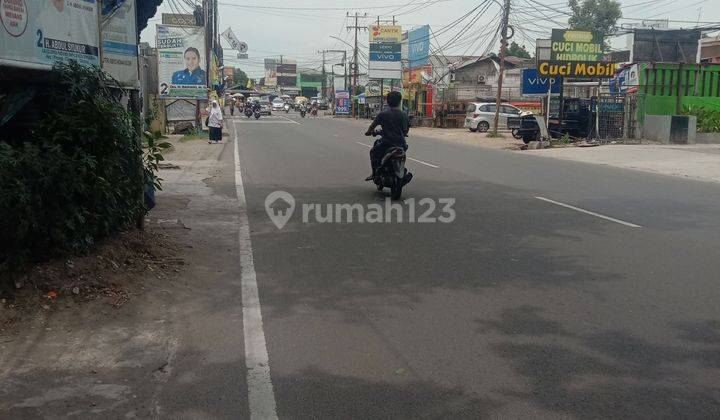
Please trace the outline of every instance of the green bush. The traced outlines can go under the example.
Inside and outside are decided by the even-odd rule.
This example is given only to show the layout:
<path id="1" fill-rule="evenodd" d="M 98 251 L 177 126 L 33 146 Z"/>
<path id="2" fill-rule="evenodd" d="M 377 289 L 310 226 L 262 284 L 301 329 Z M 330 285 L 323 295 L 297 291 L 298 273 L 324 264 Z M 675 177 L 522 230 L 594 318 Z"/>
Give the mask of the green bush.
<path id="1" fill-rule="evenodd" d="M 142 194 L 146 183 L 155 181 L 155 177 L 148 178 L 142 150 L 136 139 L 139 126 L 138 118 L 129 113 L 120 101 L 122 92 L 112 88 L 115 82 L 99 69 L 84 67 L 73 63 L 55 68 L 56 86 L 48 97 L 47 110 L 28 138 L 0 140 L 0 262 L 0 273 L 15 271 L 25 264 L 64 254 L 86 252 L 101 238 L 133 224 L 146 212 Z"/>
<path id="2" fill-rule="evenodd" d="M 703 133 L 715 133 L 720 132 L 720 110 L 694 106 L 685 106 L 683 109 L 683 115 L 692 115 L 697 117 L 697 131 Z"/>

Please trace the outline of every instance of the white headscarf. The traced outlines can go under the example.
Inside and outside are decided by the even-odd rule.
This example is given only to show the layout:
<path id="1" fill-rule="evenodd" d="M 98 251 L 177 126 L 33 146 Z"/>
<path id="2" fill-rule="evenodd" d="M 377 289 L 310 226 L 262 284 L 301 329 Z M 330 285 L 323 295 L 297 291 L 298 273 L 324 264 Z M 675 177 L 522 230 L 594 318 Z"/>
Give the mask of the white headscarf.
<path id="1" fill-rule="evenodd" d="M 223 118 L 221 109 L 216 99 L 211 101 L 212 106 L 210 108 L 209 118 L 208 125 L 215 127 L 221 127 Z"/>

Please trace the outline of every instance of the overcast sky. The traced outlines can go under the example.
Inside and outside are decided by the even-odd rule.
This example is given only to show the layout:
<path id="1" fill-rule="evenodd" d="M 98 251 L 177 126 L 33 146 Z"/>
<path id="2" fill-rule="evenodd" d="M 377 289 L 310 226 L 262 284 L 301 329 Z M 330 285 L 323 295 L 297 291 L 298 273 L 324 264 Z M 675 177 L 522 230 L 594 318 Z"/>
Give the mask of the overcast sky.
<path id="1" fill-rule="evenodd" d="M 249 44 L 249 60 L 230 59 L 237 54 L 226 49 L 226 64 L 241 68 L 254 78 L 263 77 L 263 58 L 282 56 L 297 60 L 300 67 L 320 69 L 321 57 L 318 51 L 324 49 L 351 50 L 350 46 L 330 37 L 335 36 L 352 45 L 353 35 L 345 27 L 354 23 L 354 19 L 347 19 L 346 13 L 367 13 L 368 18 L 359 20 L 360 27 L 375 22 L 379 14 L 381 19 L 391 19 L 394 13 L 399 24 L 406 28 L 429 24 L 436 35 L 431 44 L 433 49 L 442 48 L 443 54 L 482 54 L 487 51 L 497 51 L 499 43 L 494 39 L 499 21 L 501 0 L 493 0 L 485 3 L 481 0 L 400 0 L 395 3 L 381 0 L 291 0 L 219 0 L 220 32 L 230 26 L 239 39 Z M 619 0 L 623 7 L 623 25 L 642 19 L 672 19 L 670 27 L 689 27 L 714 21 L 720 26 L 720 5 L 718 0 Z M 532 40 L 549 36 L 550 29 L 566 24 L 568 8 L 561 0 L 512 0 L 511 23 L 518 29 L 514 40 L 530 49 L 534 47 Z M 160 23 L 160 13 L 184 13 L 192 9 L 187 5 L 200 0 L 164 0 L 156 15 L 141 35 L 142 40 L 154 45 L 155 25 Z M 358 37 L 361 49 L 367 54 L 367 32 L 361 32 Z M 621 48 L 625 45 L 624 37 L 613 40 L 613 47 Z M 327 56 L 328 63 L 340 62 L 341 54 Z"/>

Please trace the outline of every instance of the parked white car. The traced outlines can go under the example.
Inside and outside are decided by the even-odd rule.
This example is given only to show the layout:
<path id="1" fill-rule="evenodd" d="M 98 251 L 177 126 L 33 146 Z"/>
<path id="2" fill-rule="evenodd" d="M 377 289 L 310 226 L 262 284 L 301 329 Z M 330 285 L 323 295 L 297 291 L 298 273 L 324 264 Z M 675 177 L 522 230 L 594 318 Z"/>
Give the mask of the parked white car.
<path id="1" fill-rule="evenodd" d="M 472 132 L 487 132 L 493 124 L 495 116 L 496 107 L 495 103 L 473 102 L 468 104 L 466 111 L 465 127 Z M 517 116 L 521 115 L 522 111 L 514 106 L 506 104 L 501 104 L 498 123 L 498 128 L 507 128 L 507 118 L 513 116 Z"/>

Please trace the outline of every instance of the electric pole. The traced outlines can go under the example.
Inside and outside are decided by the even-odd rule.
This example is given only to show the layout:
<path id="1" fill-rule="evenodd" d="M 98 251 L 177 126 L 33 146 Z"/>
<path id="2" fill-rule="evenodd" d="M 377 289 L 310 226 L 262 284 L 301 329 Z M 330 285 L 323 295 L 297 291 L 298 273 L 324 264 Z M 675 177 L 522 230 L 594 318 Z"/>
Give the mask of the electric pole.
<path id="1" fill-rule="evenodd" d="M 323 51 L 317 51 L 322 53 L 322 75 L 321 92 L 321 96 L 322 98 L 326 98 L 326 73 L 325 66 L 326 62 L 325 57 L 326 50 L 321 50 Z"/>
<path id="2" fill-rule="evenodd" d="M 508 23 L 510 11 L 510 0 L 504 0 L 504 7 L 501 31 L 501 42 L 500 57 L 498 81 L 498 85 L 496 99 L 496 109 L 492 133 L 497 135 L 498 131 L 499 111 L 500 113 L 502 87 L 505 67 L 505 58 L 508 36 Z"/>
<path id="3" fill-rule="evenodd" d="M 358 30 L 367 30 L 367 28 L 358 26 L 358 19 L 367 17 L 367 13 L 361 16 L 356 11 L 353 17 L 348 14 L 350 13 L 346 13 L 346 16 L 354 18 L 355 22 L 353 26 L 348 26 L 347 29 L 350 30 L 354 30 L 354 47 L 352 68 L 353 72 L 353 80 L 351 94 L 351 101 L 352 113 L 353 117 L 357 117 L 356 112 L 357 112 L 354 99 L 353 98 L 357 90 L 358 74 L 359 67 L 358 62 Z"/>

